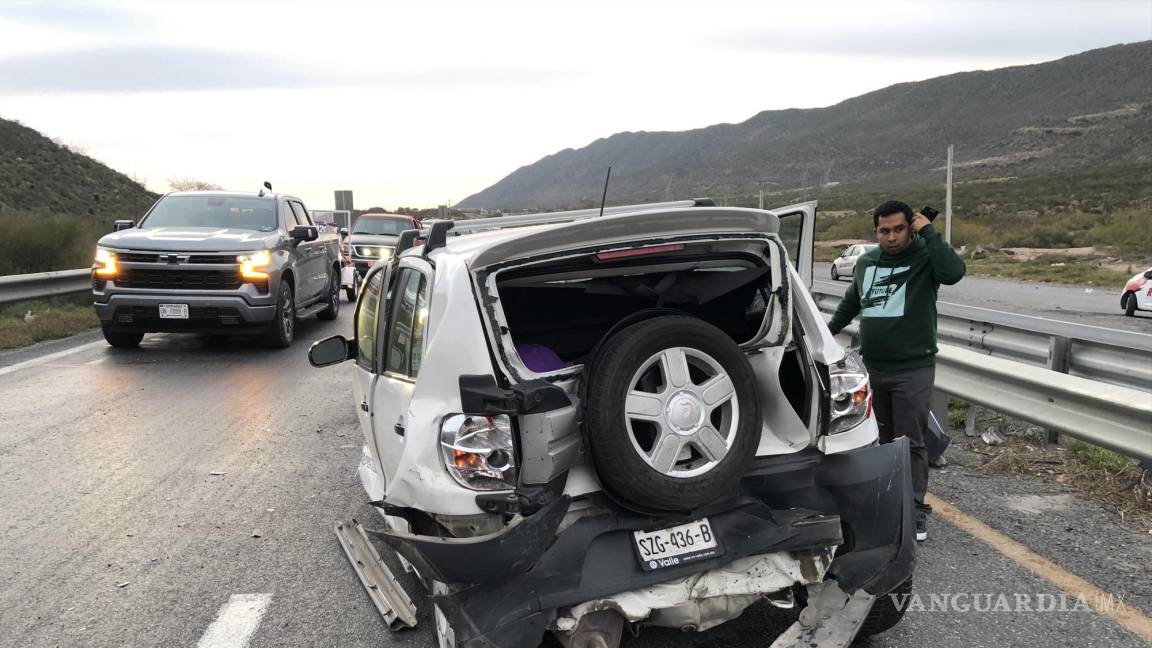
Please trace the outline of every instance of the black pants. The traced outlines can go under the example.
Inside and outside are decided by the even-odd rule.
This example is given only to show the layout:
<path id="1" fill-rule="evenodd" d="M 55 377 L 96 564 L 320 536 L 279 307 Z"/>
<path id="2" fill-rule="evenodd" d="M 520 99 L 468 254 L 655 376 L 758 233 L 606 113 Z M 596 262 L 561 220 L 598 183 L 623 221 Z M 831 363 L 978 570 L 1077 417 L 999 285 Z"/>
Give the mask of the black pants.
<path id="1" fill-rule="evenodd" d="M 873 404 L 879 427 L 879 439 L 881 443 L 889 443 L 901 435 L 909 440 L 912 476 L 916 513 L 921 520 L 933 510 L 923 499 L 927 490 L 929 469 L 925 440 L 934 382 L 934 367 L 928 367 L 888 373 L 870 372 L 870 380 L 874 396 Z"/>

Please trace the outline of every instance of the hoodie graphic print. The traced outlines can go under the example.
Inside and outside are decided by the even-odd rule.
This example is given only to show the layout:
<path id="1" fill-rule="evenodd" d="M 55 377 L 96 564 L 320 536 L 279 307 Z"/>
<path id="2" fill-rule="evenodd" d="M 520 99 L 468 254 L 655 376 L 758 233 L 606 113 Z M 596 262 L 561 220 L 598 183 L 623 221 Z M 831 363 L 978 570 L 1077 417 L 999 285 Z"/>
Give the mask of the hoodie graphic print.
<path id="1" fill-rule="evenodd" d="M 937 322 L 936 300 L 939 284 L 955 284 L 962 278 L 966 269 L 963 261 L 941 238 L 931 225 L 925 225 L 904 251 L 895 255 L 888 254 L 877 248 L 868 252 L 858 260 L 851 284 L 828 325 L 832 333 L 837 333 L 860 315 L 860 350 L 869 371 L 889 373 L 935 365 Z"/>
<path id="2" fill-rule="evenodd" d="M 861 302 L 860 318 L 900 317 L 904 315 L 907 295 L 907 283 L 911 266 L 893 267 L 880 267 L 873 265 L 865 269 L 862 284 L 870 287 Z"/>

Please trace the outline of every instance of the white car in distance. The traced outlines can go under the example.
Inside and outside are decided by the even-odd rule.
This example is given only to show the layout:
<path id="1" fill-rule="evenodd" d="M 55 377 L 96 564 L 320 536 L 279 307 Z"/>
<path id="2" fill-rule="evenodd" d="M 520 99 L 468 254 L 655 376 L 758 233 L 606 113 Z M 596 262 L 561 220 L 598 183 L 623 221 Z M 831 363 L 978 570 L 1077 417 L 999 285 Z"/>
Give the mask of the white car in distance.
<path id="1" fill-rule="evenodd" d="M 832 262 L 830 274 L 833 280 L 838 280 L 842 277 L 846 277 L 851 278 L 855 268 L 858 259 L 867 252 L 877 247 L 877 244 L 855 244 L 849 246 Z"/>

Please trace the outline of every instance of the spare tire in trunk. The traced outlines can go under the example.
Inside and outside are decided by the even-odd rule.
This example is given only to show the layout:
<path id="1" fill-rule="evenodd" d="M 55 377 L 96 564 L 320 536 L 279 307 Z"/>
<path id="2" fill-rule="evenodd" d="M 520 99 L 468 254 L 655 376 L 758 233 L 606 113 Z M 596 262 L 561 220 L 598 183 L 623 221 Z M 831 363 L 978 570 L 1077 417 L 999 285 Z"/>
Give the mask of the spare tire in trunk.
<path id="1" fill-rule="evenodd" d="M 761 422 L 756 378 L 744 353 L 723 331 L 701 320 L 684 316 L 660 316 L 631 325 L 615 333 L 600 346 L 584 374 L 583 424 L 591 456 L 601 483 L 617 501 L 641 511 L 687 511 L 735 493 L 737 483 L 752 460 L 759 441 Z"/>

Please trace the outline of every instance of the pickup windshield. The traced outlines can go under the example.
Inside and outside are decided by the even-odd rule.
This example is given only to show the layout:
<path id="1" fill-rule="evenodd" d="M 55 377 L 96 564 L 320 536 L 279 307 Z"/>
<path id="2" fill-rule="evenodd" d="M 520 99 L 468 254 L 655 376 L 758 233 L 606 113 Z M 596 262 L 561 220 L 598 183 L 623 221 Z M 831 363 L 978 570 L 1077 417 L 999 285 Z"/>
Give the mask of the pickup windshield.
<path id="1" fill-rule="evenodd" d="M 378 218 L 362 218 L 356 221 L 352 234 L 359 234 L 382 235 L 390 235 L 397 236 L 407 230 L 414 229 L 412 221 L 404 219 Z"/>
<path id="2" fill-rule="evenodd" d="M 168 227 L 199 227 L 241 229 L 268 232 L 277 229 L 276 199 L 235 196 L 168 196 L 159 201 L 139 226 L 145 229 Z"/>

